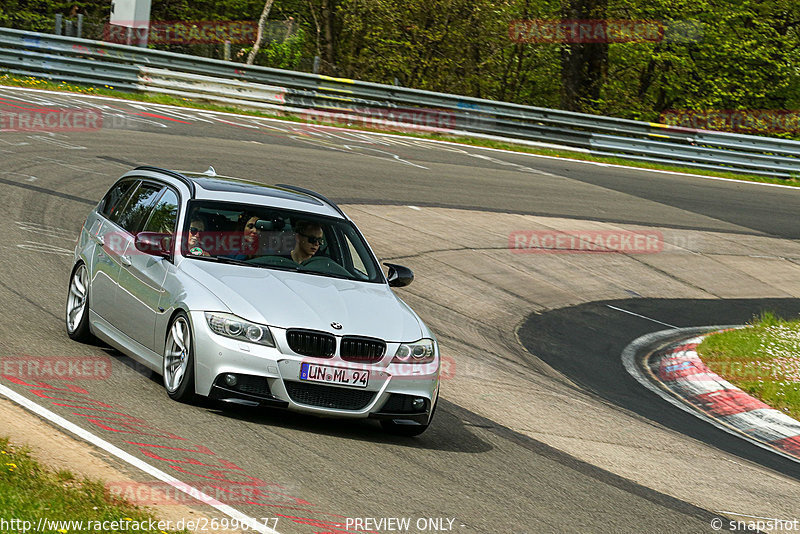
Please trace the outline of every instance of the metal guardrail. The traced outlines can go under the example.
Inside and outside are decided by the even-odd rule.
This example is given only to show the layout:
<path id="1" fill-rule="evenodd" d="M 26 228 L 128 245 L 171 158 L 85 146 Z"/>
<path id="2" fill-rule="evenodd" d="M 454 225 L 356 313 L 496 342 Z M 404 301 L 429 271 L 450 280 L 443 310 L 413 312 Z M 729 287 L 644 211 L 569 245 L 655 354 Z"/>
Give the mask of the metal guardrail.
<path id="1" fill-rule="evenodd" d="M 285 103 L 285 88 L 195 74 L 179 72 L 151 67 L 139 66 L 138 88 L 143 90 L 168 94 L 173 94 L 193 98 L 204 98 L 226 103 L 255 106 L 266 103 L 267 107 L 274 108 Z"/>
<path id="2" fill-rule="evenodd" d="M 68 82 L 110 86 L 129 91 L 152 91 L 237 104 L 305 113 L 314 118 L 345 118 L 375 125 L 402 124 L 419 129 L 562 145 L 593 154 L 705 169 L 712 169 L 784 178 L 800 176 L 800 141 L 672 127 L 666 125 L 563 111 L 263 67 L 103 42 L 0 28 L 0 69 L 15 74 Z"/>

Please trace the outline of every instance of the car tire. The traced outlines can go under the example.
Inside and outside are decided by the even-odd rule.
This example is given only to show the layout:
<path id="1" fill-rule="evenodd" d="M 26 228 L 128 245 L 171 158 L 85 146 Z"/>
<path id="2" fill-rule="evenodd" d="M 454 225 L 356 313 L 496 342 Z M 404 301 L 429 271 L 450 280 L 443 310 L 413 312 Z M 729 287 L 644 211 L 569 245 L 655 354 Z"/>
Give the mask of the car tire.
<path id="1" fill-rule="evenodd" d="M 383 429 L 388 433 L 400 436 L 411 437 L 419 435 L 426 431 L 433 420 L 438 404 L 438 394 L 432 410 L 432 411 L 427 423 L 423 424 L 417 424 L 399 423 L 394 420 L 381 420 L 380 422 Z"/>
<path id="2" fill-rule="evenodd" d="M 89 325 L 89 294 L 88 275 L 86 267 L 82 261 L 75 265 L 71 274 L 65 311 L 65 325 L 68 336 L 73 340 L 85 343 L 93 342 L 94 337 L 91 333 Z"/>
<path id="3" fill-rule="evenodd" d="M 194 399 L 194 349 L 192 332 L 190 320 L 184 312 L 179 312 L 170 323 L 167 333 L 162 366 L 162 373 L 164 386 L 170 398 L 177 401 L 187 403 Z"/>

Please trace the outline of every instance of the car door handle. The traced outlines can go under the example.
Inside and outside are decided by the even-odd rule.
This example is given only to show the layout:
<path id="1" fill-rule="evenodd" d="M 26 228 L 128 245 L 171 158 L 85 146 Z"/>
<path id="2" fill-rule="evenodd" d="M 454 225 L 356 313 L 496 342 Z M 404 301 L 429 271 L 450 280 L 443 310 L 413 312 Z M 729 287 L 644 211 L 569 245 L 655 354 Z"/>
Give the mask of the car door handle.
<path id="1" fill-rule="evenodd" d="M 129 256 L 123 256 L 120 256 L 120 261 L 122 265 L 127 266 L 131 266 L 132 264 L 132 262 Z"/>

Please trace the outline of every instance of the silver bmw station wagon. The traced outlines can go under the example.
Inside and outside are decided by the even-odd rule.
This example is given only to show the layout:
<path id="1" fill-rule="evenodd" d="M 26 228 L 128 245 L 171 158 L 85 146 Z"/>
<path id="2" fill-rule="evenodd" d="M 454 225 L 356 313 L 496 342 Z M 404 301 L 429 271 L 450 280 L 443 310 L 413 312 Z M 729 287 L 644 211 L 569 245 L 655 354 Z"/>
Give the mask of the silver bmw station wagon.
<path id="1" fill-rule="evenodd" d="M 377 419 L 388 432 L 417 436 L 430 425 L 437 404 L 441 358 L 434 334 L 390 288 L 410 284 L 414 274 L 405 267 L 387 263 L 387 276 L 356 226 L 339 207 L 318 193 L 290 185 L 271 186 L 220 176 L 211 168 L 204 173 L 177 172 L 151 167 L 139 167 L 119 178 L 85 221 L 76 247 L 66 307 L 66 331 L 74 341 L 87 341 L 97 337 L 163 376 L 164 387 L 172 399 L 186 402 L 198 395 L 232 404 L 275 407 L 324 416 Z"/>

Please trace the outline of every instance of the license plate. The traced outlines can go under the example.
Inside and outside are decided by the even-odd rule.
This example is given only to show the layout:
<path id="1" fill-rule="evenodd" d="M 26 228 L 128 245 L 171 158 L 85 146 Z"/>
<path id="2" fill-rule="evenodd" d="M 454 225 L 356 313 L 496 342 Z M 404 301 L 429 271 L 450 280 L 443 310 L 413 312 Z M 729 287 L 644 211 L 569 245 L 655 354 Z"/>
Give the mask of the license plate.
<path id="1" fill-rule="evenodd" d="M 331 384 L 344 385 L 363 388 L 368 386 L 369 371 L 318 365 L 302 362 L 299 379 L 304 380 Z"/>

